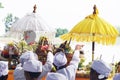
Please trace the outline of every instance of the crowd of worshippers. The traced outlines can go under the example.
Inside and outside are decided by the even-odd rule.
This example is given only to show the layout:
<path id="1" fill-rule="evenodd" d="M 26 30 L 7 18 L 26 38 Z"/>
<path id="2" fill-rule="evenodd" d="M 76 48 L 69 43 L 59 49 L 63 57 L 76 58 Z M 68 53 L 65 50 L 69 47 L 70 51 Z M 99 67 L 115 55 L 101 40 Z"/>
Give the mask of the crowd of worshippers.
<path id="1" fill-rule="evenodd" d="M 72 58 L 69 64 L 70 65 L 66 65 L 67 63 L 67 59 L 64 50 L 64 46 L 60 46 L 56 52 L 57 53 L 53 54 L 53 45 L 49 45 L 48 48 L 47 59 L 44 65 L 43 65 L 41 61 L 38 60 L 38 56 L 32 51 L 27 51 L 22 54 L 19 59 L 19 63 L 16 67 L 14 71 L 14 80 L 40 80 L 44 77 L 46 77 L 46 80 L 75 80 L 77 68 L 80 61 L 80 52 L 83 47 L 84 46 L 78 45 L 76 45 L 74 51 Z M 111 72 L 112 70 L 111 66 L 108 65 L 108 64 L 101 60 L 94 60 L 92 63 L 90 71 L 90 80 L 106 80 Z M 8 76 L 8 71 L 9 73 L 8 66 L 8 62 L 6 61 L 0 61 L 0 80 L 7 80 Z M 113 78 L 113 80 L 120 80 L 120 62 L 118 63 L 117 72 Z M 53 67 L 54 66 L 56 70 L 55 72 L 51 72 L 51 71 Z"/>

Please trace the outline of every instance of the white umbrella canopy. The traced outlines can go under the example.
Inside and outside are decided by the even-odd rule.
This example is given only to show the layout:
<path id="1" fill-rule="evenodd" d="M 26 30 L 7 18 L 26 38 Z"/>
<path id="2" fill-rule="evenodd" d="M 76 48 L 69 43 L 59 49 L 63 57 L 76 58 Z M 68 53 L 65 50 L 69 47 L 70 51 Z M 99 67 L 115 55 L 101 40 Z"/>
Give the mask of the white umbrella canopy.
<path id="1" fill-rule="evenodd" d="M 51 36 L 49 33 L 53 32 L 51 33 L 55 33 L 54 27 L 53 29 L 51 26 L 47 25 L 45 21 L 42 19 L 40 15 L 36 13 L 36 8 L 37 8 L 35 4 L 33 12 L 31 13 L 26 14 L 24 17 L 18 20 L 14 23 L 12 25 L 10 29 L 10 30 L 7 35 L 9 36 L 13 36 L 18 38 L 18 37 L 22 35 L 20 34 L 24 34 L 24 32 L 28 31 L 32 31 L 36 32 L 36 35 L 40 36 L 40 34 L 45 33 L 46 34 L 47 32 L 49 34 L 48 37 L 50 35 Z"/>
<path id="2" fill-rule="evenodd" d="M 47 31 L 45 32 L 49 31 L 48 32 L 52 30 L 51 27 L 48 26 L 45 22 L 40 16 L 40 15 L 36 13 L 36 6 L 35 4 L 33 13 L 29 13 L 25 15 L 25 16 L 14 23 L 13 23 L 11 28 L 10 31 L 14 32 L 18 32 L 31 31 Z"/>

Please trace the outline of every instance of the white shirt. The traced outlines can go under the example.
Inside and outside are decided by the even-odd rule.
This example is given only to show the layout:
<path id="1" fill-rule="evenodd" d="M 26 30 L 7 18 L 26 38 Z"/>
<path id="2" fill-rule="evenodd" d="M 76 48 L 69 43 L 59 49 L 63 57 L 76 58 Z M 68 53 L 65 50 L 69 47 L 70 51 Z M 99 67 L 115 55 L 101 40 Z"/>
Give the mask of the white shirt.
<path id="1" fill-rule="evenodd" d="M 26 80 L 25 76 L 24 75 L 24 71 L 22 65 L 21 67 L 21 62 L 20 65 L 19 63 L 14 71 L 14 80 Z"/>
<path id="2" fill-rule="evenodd" d="M 113 76 L 113 80 L 120 80 L 120 73 L 116 73 L 114 77 Z"/>
<path id="3" fill-rule="evenodd" d="M 0 76 L 4 75 L 8 75 L 8 62 L 4 61 L 0 61 Z"/>

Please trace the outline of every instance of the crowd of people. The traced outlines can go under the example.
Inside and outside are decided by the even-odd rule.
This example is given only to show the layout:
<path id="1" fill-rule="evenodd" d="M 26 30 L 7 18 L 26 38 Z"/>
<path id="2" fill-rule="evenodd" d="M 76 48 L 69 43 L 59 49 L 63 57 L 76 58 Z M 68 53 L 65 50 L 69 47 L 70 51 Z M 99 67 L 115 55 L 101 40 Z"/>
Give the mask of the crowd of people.
<path id="1" fill-rule="evenodd" d="M 83 46 L 79 45 L 76 45 L 74 51 L 73 50 L 73 55 L 71 60 L 68 65 L 67 62 L 67 58 L 65 54 L 65 45 L 60 45 L 57 49 L 55 53 L 53 55 L 53 45 L 49 44 L 51 45 L 48 46 L 47 59 L 45 63 L 46 64 L 42 64 L 42 62 L 38 59 L 38 55 L 34 53 L 36 52 L 31 51 L 27 51 L 23 53 L 22 54 L 19 59 L 19 63 L 16 67 L 14 71 L 14 80 L 40 80 L 44 77 L 46 77 L 46 80 L 75 80 L 77 68 L 80 61 L 80 52 Z M 107 80 L 112 70 L 111 66 L 108 65 L 108 64 L 101 60 L 94 60 L 92 63 L 90 71 L 90 80 Z M 8 62 L 6 61 L 0 61 L 0 80 L 7 80 L 8 76 L 8 71 L 9 73 L 8 66 Z M 113 80 L 120 80 L 120 61 L 117 66 L 117 73 L 114 75 Z M 52 69 L 54 65 L 55 70 L 53 73 Z"/>

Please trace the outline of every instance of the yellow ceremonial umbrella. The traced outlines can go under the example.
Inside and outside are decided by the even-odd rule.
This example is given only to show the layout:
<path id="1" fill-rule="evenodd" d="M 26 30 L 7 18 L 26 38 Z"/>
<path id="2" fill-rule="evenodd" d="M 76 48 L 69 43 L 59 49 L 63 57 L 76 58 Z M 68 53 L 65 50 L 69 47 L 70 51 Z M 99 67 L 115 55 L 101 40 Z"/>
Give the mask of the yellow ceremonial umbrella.
<path id="1" fill-rule="evenodd" d="M 73 27 L 69 33 L 64 34 L 61 36 L 60 37 L 61 39 L 66 40 L 71 40 L 69 39 L 79 41 L 84 41 L 88 42 L 92 41 L 92 60 L 94 60 L 94 48 L 95 42 L 100 43 L 105 45 L 114 44 L 115 44 L 116 40 L 117 37 L 119 33 L 118 32 L 114 27 L 115 26 L 113 26 L 103 19 L 98 16 L 98 11 L 96 7 L 96 5 L 94 5 L 93 10 L 94 8 L 93 14 L 86 16 L 85 19 L 84 19 L 78 23 L 78 24 Z"/>

